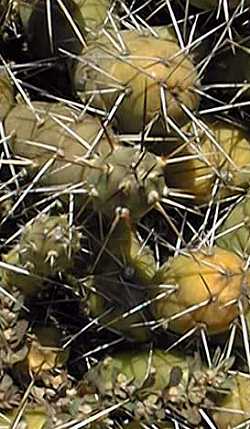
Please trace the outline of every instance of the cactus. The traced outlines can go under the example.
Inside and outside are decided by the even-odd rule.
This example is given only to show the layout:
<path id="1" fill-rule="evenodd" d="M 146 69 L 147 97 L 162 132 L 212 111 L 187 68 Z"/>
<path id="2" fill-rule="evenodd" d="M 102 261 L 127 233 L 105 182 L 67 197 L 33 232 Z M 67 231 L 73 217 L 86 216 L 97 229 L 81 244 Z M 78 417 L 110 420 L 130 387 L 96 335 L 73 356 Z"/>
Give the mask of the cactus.
<path id="1" fill-rule="evenodd" d="M 244 192 L 244 189 L 249 187 L 250 159 L 249 135 L 239 127 L 219 121 L 205 124 L 208 128 L 202 125 L 202 129 L 198 130 L 198 137 L 194 134 L 185 146 L 180 145 L 179 149 L 173 150 L 172 156 L 166 157 L 165 175 L 166 181 L 170 186 L 180 188 L 194 196 L 195 202 L 200 203 L 211 201 L 214 186 L 218 178 L 219 182 L 217 192 L 220 199 L 224 198 L 229 195 L 238 194 Z"/>
<path id="2" fill-rule="evenodd" d="M 122 54 L 104 37 L 99 39 L 89 46 L 87 50 L 82 52 L 79 62 L 76 67 L 74 80 L 76 88 L 84 100 L 85 96 L 84 91 L 98 91 L 93 101 L 93 106 L 110 110 L 121 95 L 123 94 L 122 100 L 118 106 L 115 115 L 119 131 L 127 133 L 139 133 L 145 125 L 153 121 L 152 134 L 165 135 L 168 124 L 166 124 L 164 111 L 166 110 L 166 116 L 180 125 L 189 121 L 181 106 L 181 102 L 193 112 L 197 109 L 199 102 L 199 96 L 195 90 L 198 83 L 196 71 L 191 61 L 180 53 L 178 44 L 171 37 L 167 40 L 158 39 L 150 35 L 141 35 L 134 31 L 124 31 L 120 33 L 123 41 Z"/>
<path id="3" fill-rule="evenodd" d="M 123 405 L 134 417 L 135 421 L 142 421 L 148 424 L 153 423 L 164 425 L 166 418 L 164 409 L 166 405 L 189 423 L 197 426 L 202 422 L 198 410 L 200 405 L 205 408 L 213 404 L 213 394 L 216 398 L 216 391 L 224 388 L 228 383 L 228 370 L 233 362 L 227 361 L 221 362 L 219 366 L 214 366 L 209 369 L 201 365 L 198 358 L 194 359 L 175 354 L 165 353 L 155 348 L 152 354 L 145 352 L 125 352 L 107 357 L 85 374 L 80 384 L 79 391 L 97 393 L 104 404 L 106 397 L 111 404 L 116 400 L 129 398 L 128 402 Z"/>
<path id="4" fill-rule="evenodd" d="M 99 121 L 87 115 L 81 116 L 74 110 L 58 103 L 33 102 L 32 105 L 35 111 L 31 111 L 26 105 L 22 104 L 18 105 L 12 109 L 5 121 L 5 125 L 6 133 L 12 134 L 11 147 L 16 156 L 32 160 L 32 164 L 28 167 L 31 174 L 39 171 L 45 163 L 54 157 L 55 162 L 46 171 L 40 182 L 48 186 L 51 185 L 74 184 L 81 181 L 84 164 L 80 161 L 86 154 L 100 131 L 101 127 Z M 99 139 L 99 144 L 102 148 L 108 146 L 107 150 L 111 149 L 105 137 Z"/>
<path id="5" fill-rule="evenodd" d="M 3 280 L 6 285 L 17 285 L 26 295 L 32 295 L 36 293 L 44 283 L 47 277 L 54 275 L 59 272 L 63 272 L 68 270 L 72 267 L 74 254 L 80 250 L 80 234 L 74 228 L 70 228 L 66 216 L 51 216 L 43 215 L 33 221 L 31 225 L 24 228 L 19 244 L 3 257 L 4 261 L 9 264 L 16 266 L 17 270 L 15 271 L 4 270 Z M 19 273 L 18 268 L 28 270 L 29 275 Z"/>
<path id="6" fill-rule="evenodd" d="M 0 121 L 3 121 L 14 104 L 14 91 L 11 83 L 9 79 L 6 74 L 2 73 L 0 75 Z"/>
<path id="7" fill-rule="evenodd" d="M 233 381 L 233 385 L 230 394 L 218 400 L 218 411 L 215 411 L 213 416 L 216 424 L 219 429 L 229 429 L 235 427 L 244 423 L 245 421 L 246 427 L 250 417 L 249 395 L 249 374 L 243 374 L 239 373 L 234 377 Z"/>
<path id="8" fill-rule="evenodd" d="M 135 234 L 131 221 L 128 210 L 122 209 L 117 211 L 117 216 L 114 221 L 115 226 L 107 242 L 102 245 L 100 252 L 97 257 L 99 261 L 94 271 L 95 273 L 86 280 L 86 293 L 88 294 L 87 307 L 89 312 L 92 317 L 100 317 L 101 324 L 117 331 L 124 333 L 129 337 L 141 342 L 148 340 L 150 337 L 150 332 L 143 324 L 145 317 L 144 312 L 139 306 L 145 302 L 146 290 L 151 283 L 156 270 L 156 266 L 153 254 L 147 246 L 142 247 Z M 107 315 L 103 317 L 103 313 L 109 311 Z M 136 326 L 138 324 L 143 326 Z"/>
<path id="9" fill-rule="evenodd" d="M 49 105 L 45 103 L 34 103 L 37 112 L 43 119 L 42 123 L 37 122 L 32 113 L 25 105 L 16 106 L 9 114 L 5 122 L 6 132 L 10 133 L 16 130 L 12 138 L 11 147 L 17 157 L 28 158 L 33 162 L 27 167 L 33 175 L 47 163 L 49 164 L 43 175 L 39 178 L 39 182 L 48 186 L 65 185 L 76 185 L 82 182 L 82 187 L 85 192 L 80 198 L 82 202 L 92 202 L 94 209 L 112 218 L 116 207 L 123 206 L 127 207 L 134 219 L 140 218 L 156 204 L 160 201 L 165 191 L 165 182 L 163 176 L 160 158 L 139 149 L 116 144 L 116 138 L 112 143 L 112 133 L 107 137 L 97 139 L 97 146 L 95 150 L 101 152 L 98 158 L 95 153 L 88 160 L 86 156 L 99 133 L 100 127 L 98 120 L 85 115 L 78 122 L 72 110 L 55 104 Z M 68 119 L 69 130 L 56 121 L 57 115 L 64 116 Z"/>
<path id="10" fill-rule="evenodd" d="M 102 28 L 103 25 L 107 16 L 107 11 L 111 5 L 111 0 L 73 0 L 78 6 L 82 14 L 86 28 L 87 29 L 95 32 Z"/>
<path id="11" fill-rule="evenodd" d="M 233 208 L 222 225 L 217 231 L 217 235 L 219 236 L 216 241 L 217 245 L 223 248 L 227 249 L 236 253 L 247 259 L 250 252 L 250 226 L 249 222 L 250 206 L 250 200 L 247 194 L 246 197 Z"/>
<path id="12" fill-rule="evenodd" d="M 153 281 L 160 286 L 154 291 L 154 295 L 161 294 L 164 289 L 164 284 L 168 288 L 162 298 L 152 303 L 152 310 L 156 319 L 165 327 L 170 329 L 178 333 L 183 333 L 195 327 L 205 327 L 209 334 L 218 334 L 227 331 L 232 321 L 236 319 L 239 314 L 238 300 L 241 300 L 246 312 L 249 306 L 247 297 L 249 285 L 249 276 L 248 272 L 244 272 L 244 265 L 243 260 L 232 252 L 214 246 L 212 249 L 205 249 L 177 256 L 163 264 Z"/>

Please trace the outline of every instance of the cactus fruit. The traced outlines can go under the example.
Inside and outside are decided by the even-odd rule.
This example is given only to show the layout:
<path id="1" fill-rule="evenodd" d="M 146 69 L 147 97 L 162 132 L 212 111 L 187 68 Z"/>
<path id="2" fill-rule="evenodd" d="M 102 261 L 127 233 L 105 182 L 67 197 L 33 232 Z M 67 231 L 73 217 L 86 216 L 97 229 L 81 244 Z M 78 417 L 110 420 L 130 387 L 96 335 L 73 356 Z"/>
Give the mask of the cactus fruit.
<path id="1" fill-rule="evenodd" d="M 66 215 L 56 216 L 41 215 L 40 217 L 36 218 L 32 224 L 24 228 L 19 244 L 4 256 L 4 261 L 15 266 L 28 270 L 30 276 L 14 271 L 4 271 L 3 280 L 8 286 L 13 284 L 22 289 L 25 294 L 30 295 L 34 295 L 44 283 L 46 278 L 60 272 L 66 271 L 73 266 L 73 257 L 80 249 L 80 235 L 74 228 L 69 226 Z"/>
<path id="2" fill-rule="evenodd" d="M 194 200 L 198 203 L 203 203 L 211 200 L 213 188 L 217 179 L 219 180 L 218 191 L 219 198 L 223 198 L 226 196 L 243 192 L 245 188 L 249 187 L 250 181 L 250 137 L 240 128 L 230 124 L 217 121 L 209 124 L 209 130 L 202 127 L 202 131 L 198 129 L 198 136 L 194 135 L 188 143 L 173 152 L 172 158 L 166 156 L 166 165 L 165 170 L 166 181 L 169 186 L 180 188 L 194 196 Z M 169 159 L 172 163 L 167 163 Z"/>
<path id="3" fill-rule="evenodd" d="M 200 97 L 195 90 L 198 85 L 197 73 L 190 59 L 181 53 L 177 42 L 172 39 L 162 40 L 150 35 L 143 36 L 134 31 L 124 31 L 120 33 L 124 44 L 123 53 L 119 52 L 105 36 L 89 46 L 87 50 L 83 51 L 75 71 L 75 85 L 80 95 L 84 98 L 84 91 L 93 91 L 98 93 L 95 97 L 92 104 L 97 107 L 109 110 L 114 106 L 117 99 L 123 94 L 124 96 L 115 114 L 119 131 L 127 133 L 139 133 L 145 125 L 153 121 L 152 134 L 165 134 L 167 129 L 164 113 L 173 121 L 180 125 L 184 124 L 188 119 L 181 106 L 183 104 L 192 111 L 197 109 Z"/>
<path id="4" fill-rule="evenodd" d="M 154 282 L 159 285 L 158 289 L 158 293 L 162 293 L 164 289 L 164 284 L 168 286 L 165 296 L 159 300 L 155 300 L 152 305 L 152 310 L 156 319 L 162 323 L 162 325 L 178 333 L 183 333 L 195 327 L 205 327 L 209 334 L 218 334 L 227 331 L 232 321 L 236 319 L 239 314 L 238 302 L 241 300 L 246 312 L 249 306 L 248 301 L 249 276 L 248 272 L 244 272 L 244 265 L 243 260 L 232 252 L 214 246 L 212 249 L 207 249 L 176 256 L 171 260 L 166 262 L 155 276 Z M 168 290 L 171 285 L 173 290 Z"/>
<path id="5" fill-rule="evenodd" d="M 128 209 L 133 220 L 137 221 L 160 202 L 165 193 L 166 189 L 161 162 L 155 155 L 137 148 L 120 146 L 106 156 L 95 159 L 85 168 L 86 186 L 87 192 L 91 197 L 94 210 L 102 213 L 112 219 L 117 207 L 123 207 Z"/>
<path id="6" fill-rule="evenodd" d="M 82 119 L 76 111 L 65 106 L 56 103 L 34 102 L 32 104 L 38 116 L 38 119 L 26 105 L 18 105 L 12 109 L 5 121 L 5 125 L 6 133 L 12 135 L 11 147 L 15 155 L 22 158 L 27 158 L 32 161 L 32 165 L 28 166 L 30 173 L 36 173 L 47 161 L 55 159 L 53 165 L 48 168 L 45 174 L 40 178 L 40 182 L 48 186 L 52 185 L 75 184 L 82 181 L 84 164 L 80 161 L 86 154 L 100 131 L 101 126 L 98 120 L 87 115 L 83 115 Z M 99 144 L 102 148 L 108 145 L 108 150 L 110 150 L 110 146 L 105 137 L 99 139 Z"/>
<path id="7" fill-rule="evenodd" d="M 160 158 L 139 149 L 115 145 L 115 137 L 113 146 L 112 135 L 98 139 L 96 150 L 101 152 L 98 158 L 95 153 L 90 159 L 85 158 L 100 130 L 99 122 L 85 114 L 82 120 L 77 121 L 72 110 L 59 105 L 43 103 L 34 103 L 37 113 L 41 113 L 44 122 L 40 124 L 26 106 L 22 105 L 17 106 L 9 114 L 5 122 L 6 132 L 10 133 L 16 130 L 12 138 L 11 146 L 14 153 L 17 157 L 27 158 L 32 161 L 32 165 L 27 167 L 33 174 L 51 160 L 51 164 L 39 179 L 40 183 L 53 186 L 66 184 L 73 185 L 83 182 L 82 187 L 85 192 L 81 200 L 92 202 L 94 209 L 112 218 L 116 207 L 123 206 L 128 208 L 133 218 L 138 219 L 153 207 L 163 196 L 166 188 L 162 170 L 162 166 Z M 69 131 L 57 122 L 58 117 L 68 118 Z"/>
<path id="8" fill-rule="evenodd" d="M 250 225 L 249 221 L 250 211 L 250 202 L 248 193 L 245 198 L 234 207 L 232 211 L 231 211 L 222 225 L 217 231 L 218 238 L 216 240 L 216 244 L 221 247 L 234 252 L 242 256 L 243 257 L 247 258 L 250 253 Z"/>

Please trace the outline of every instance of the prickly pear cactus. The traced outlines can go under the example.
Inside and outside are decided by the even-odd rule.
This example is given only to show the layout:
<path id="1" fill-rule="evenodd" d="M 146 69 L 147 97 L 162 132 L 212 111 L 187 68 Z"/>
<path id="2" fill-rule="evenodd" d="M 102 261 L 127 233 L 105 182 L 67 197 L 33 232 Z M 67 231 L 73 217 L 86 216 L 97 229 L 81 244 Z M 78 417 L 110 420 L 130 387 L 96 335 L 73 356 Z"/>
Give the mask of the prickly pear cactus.
<path id="1" fill-rule="evenodd" d="M 195 327 L 205 327 L 209 334 L 216 334 L 227 331 L 232 321 L 236 319 L 239 314 L 238 300 L 241 300 L 246 311 L 248 311 L 249 304 L 248 304 L 249 276 L 248 272 L 244 272 L 244 261 L 232 252 L 216 247 L 209 249 L 205 249 L 195 252 L 189 252 L 185 254 L 176 256 L 165 263 L 156 275 L 154 280 L 155 284 L 159 284 L 158 291 L 156 287 L 155 294 L 162 295 L 161 299 L 155 300 L 152 305 L 152 310 L 157 321 L 161 323 L 165 328 L 168 328 L 178 333 L 183 333 Z M 164 295 L 164 285 L 167 290 Z"/>
<path id="2" fill-rule="evenodd" d="M 90 91 L 97 94 L 92 103 L 95 107 L 107 109 L 108 112 L 116 105 L 115 117 L 119 131 L 129 133 L 138 133 L 144 126 L 149 125 L 153 134 L 161 135 L 166 133 L 166 127 L 165 116 L 169 117 L 170 121 L 174 121 L 180 125 L 188 121 L 181 104 L 191 111 L 195 111 L 199 104 L 199 96 L 195 89 L 199 84 L 195 68 L 189 58 L 181 54 L 177 42 L 171 38 L 167 40 L 159 39 L 151 35 L 145 36 L 139 34 L 135 31 L 122 31 L 121 35 L 123 42 L 120 52 L 105 36 L 99 40 L 83 52 L 75 72 L 75 86 L 81 96 L 85 98 L 84 91 Z M 168 112 L 164 116 L 163 111 Z"/>

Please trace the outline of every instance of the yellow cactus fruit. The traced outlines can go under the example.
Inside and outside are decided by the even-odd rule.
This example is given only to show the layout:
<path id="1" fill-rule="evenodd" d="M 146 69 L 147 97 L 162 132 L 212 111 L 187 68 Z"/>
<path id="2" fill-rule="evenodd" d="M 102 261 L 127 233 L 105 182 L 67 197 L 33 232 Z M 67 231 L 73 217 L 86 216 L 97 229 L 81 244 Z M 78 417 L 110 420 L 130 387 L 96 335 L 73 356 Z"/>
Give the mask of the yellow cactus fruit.
<path id="1" fill-rule="evenodd" d="M 183 146 L 174 150 L 171 156 L 165 158 L 166 163 L 164 172 L 168 186 L 180 188 L 193 195 L 195 202 L 202 203 L 210 201 L 214 185 L 218 178 L 218 195 L 220 198 L 239 193 L 249 186 L 250 182 L 250 137 L 241 129 L 230 124 L 220 121 L 212 123 L 208 123 L 209 128 L 198 131 L 198 136 L 192 136 L 189 143 L 182 149 Z"/>
<path id="2" fill-rule="evenodd" d="M 249 285 L 249 274 L 244 272 L 243 267 L 243 260 L 232 252 L 222 249 L 218 247 L 214 247 L 208 251 L 202 250 L 181 255 L 175 257 L 162 266 L 155 278 L 155 283 L 159 285 L 158 294 L 164 292 L 164 285 L 173 286 L 172 293 L 168 289 L 165 296 L 161 299 L 153 301 L 152 309 L 156 319 L 162 321 L 163 325 L 176 332 L 181 334 L 194 327 L 201 325 L 205 326 L 209 334 L 218 334 L 227 331 L 232 321 L 237 318 L 239 311 L 238 303 L 241 298 L 244 310 L 248 310 L 248 304 L 246 296 Z"/>
<path id="3" fill-rule="evenodd" d="M 215 422 L 218 428 L 219 429 L 231 429 L 245 422 L 249 422 L 250 416 L 250 403 L 249 399 L 250 393 L 250 380 L 249 375 L 244 375 L 239 373 L 233 378 L 234 386 L 230 393 L 219 402 L 219 406 L 221 407 L 221 410 L 216 411 L 213 416 Z M 247 425 L 243 427 L 247 427 Z"/>
<path id="4" fill-rule="evenodd" d="M 193 112 L 198 106 L 200 96 L 194 91 L 198 81 L 196 70 L 190 59 L 185 54 L 181 53 L 177 42 L 171 37 L 165 40 L 159 39 L 151 35 L 141 35 L 134 31 L 123 31 L 119 32 L 126 48 L 122 54 L 107 38 L 103 37 L 88 47 L 82 54 L 81 60 L 76 67 L 75 78 L 75 84 L 80 96 L 85 97 L 85 91 L 98 91 L 92 105 L 101 108 L 112 109 L 118 97 L 123 93 L 124 97 L 115 114 L 119 131 L 129 133 L 136 133 L 141 131 L 145 121 L 147 125 L 151 121 L 155 122 L 152 128 L 152 134 L 165 135 L 166 131 L 166 124 L 163 112 L 165 109 L 169 117 L 180 125 L 189 121 L 181 106 L 181 102 Z M 96 65 L 92 66 L 94 61 Z"/>

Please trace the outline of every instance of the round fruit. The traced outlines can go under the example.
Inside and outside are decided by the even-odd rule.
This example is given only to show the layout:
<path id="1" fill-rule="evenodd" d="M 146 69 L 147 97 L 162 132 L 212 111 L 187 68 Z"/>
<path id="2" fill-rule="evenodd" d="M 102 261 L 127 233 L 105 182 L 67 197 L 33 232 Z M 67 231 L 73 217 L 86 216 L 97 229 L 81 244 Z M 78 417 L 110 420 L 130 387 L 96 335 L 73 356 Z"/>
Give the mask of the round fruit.
<path id="1" fill-rule="evenodd" d="M 163 113 L 166 109 L 166 114 L 179 125 L 186 123 L 188 119 L 181 106 L 181 102 L 192 111 L 197 109 L 200 98 L 196 91 L 196 85 L 199 84 L 195 67 L 187 56 L 181 52 L 177 42 L 171 38 L 162 40 L 150 35 L 141 35 L 134 31 L 122 31 L 120 34 L 126 48 L 121 54 L 107 38 L 103 37 L 88 47 L 88 50 L 82 52 L 81 59 L 76 67 L 75 80 L 76 87 L 79 91 L 80 96 L 85 97 L 84 91 L 93 91 L 97 93 L 93 101 L 95 107 L 103 108 L 109 111 L 114 107 L 117 99 L 124 93 L 124 96 L 115 114 L 119 131 L 127 133 L 140 133 L 146 123 L 153 122 L 152 134 L 166 134 L 166 122 Z"/>
<path id="2" fill-rule="evenodd" d="M 249 287 L 249 275 L 243 271 L 243 260 L 232 252 L 216 247 L 209 250 L 202 250 L 177 256 L 163 265 L 156 275 L 154 280 L 155 284 L 159 284 L 158 294 L 164 292 L 164 285 L 173 286 L 173 291 L 171 292 L 167 289 L 166 296 L 161 299 L 154 301 L 152 308 L 155 318 L 168 328 L 176 332 L 181 334 L 194 327 L 205 326 L 209 334 L 217 334 L 228 330 L 231 323 L 239 315 L 238 300 L 242 300 L 246 310 L 248 306 L 246 295 Z"/>

